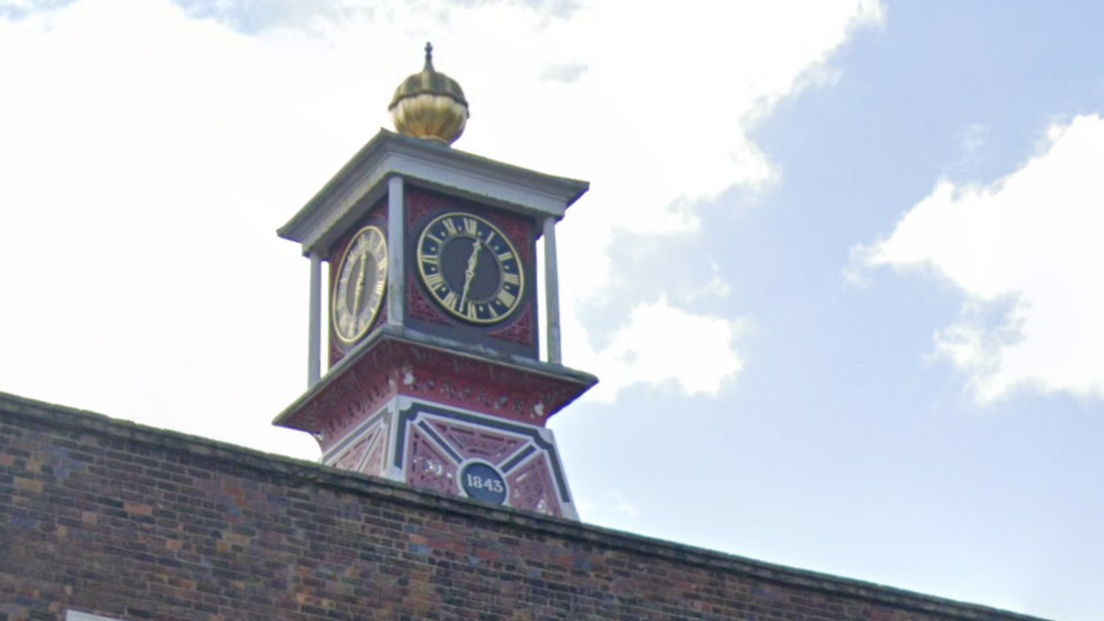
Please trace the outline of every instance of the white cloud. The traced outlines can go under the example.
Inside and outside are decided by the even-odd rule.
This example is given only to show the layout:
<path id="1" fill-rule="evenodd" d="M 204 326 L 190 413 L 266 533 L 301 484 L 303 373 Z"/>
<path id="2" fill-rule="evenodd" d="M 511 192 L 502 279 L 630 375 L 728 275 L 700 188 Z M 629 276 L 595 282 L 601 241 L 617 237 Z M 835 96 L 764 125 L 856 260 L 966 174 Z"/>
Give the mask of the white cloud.
<path id="1" fill-rule="evenodd" d="M 1009 395 L 1014 389 L 1069 393 L 1090 398 L 1104 398 L 1104 247 L 1104 177 L 1099 170 L 1104 158 L 1104 118 L 1088 114 L 1051 127 L 1037 154 L 1015 172 L 989 185 L 960 185 L 945 180 L 905 215 L 889 238 L 856 253 L 866 266 L 924 270 L 949 280 L 966 294 L 967 301 L 958 320 L 936 334 L 936 352 L 967 373 L 976 399 L 986 402 Z"/>
<path id="2" fill-rule="evenodd" d="M 593 180 L 594 190 L 568 215 L 559 234 L 568 363 L 601 374 L 607 398 L 628 385 L 674 383 L 690 393 L 713 394 L 742 367 L 734 345 L 744 321 L 705 316 L 667 301 L 638 301 L 606 351 L 595 351 L 575 312 L 580 304 L 600 298 L 620 276 L 607 257 L 613 233 L 684 234 L 699 226 L 695 206 L 736 184 L 755 186 L 774 178 L 771 166 L 747 136 L 747 129 L 779 100 L 830 78 L 826 60 L 855 27 L 881 19 L 877 2 L 813 0 L 763 3 L 580 3 L 567 19 L 519 3 L 372 2 L 371 11 L 345 2 L 335 14 L 288 3 L 275 21 L 231 11 L 225 19 L 200 19 L 168 0 L 80 0 L 0 23 L 1 67 L 0 211 L 9 234 L 0 251 L 4 273 L 4 300 L 19 300 L 0 323 L 0 388 L 136 418 L 247 444 L 280 444 L 254 431 L 299 393 L 304 383 L 306 261 L 272 234 L 378 127 L 391 125 L 385 107 L 401 78 L 420 69 L 423 42 L 435 42 L 437 68 L 460 80 L 472 104 L 472 118 L 458 148 L 548 172 Z M 247 35 L 233 28 L 245 19 L 269 26 Z M 701 287 L 720 294 L 727 285 L 717 276 Z M 219 0 L 205 14 L 219 16 L 228 4 Z M 280 450 L 310 454 L 304 446 Z"/>
<path id="3" fill-rule="evenodd" d="M 712 298 L 727 298 L 731 293 L 731 286 L 722 276 L 718 264 L 714 261 L 710 261 L 710 278 L 705 284 L 696 290 L 684 295 L 683 299 L 686 304 L 691 304 L 698 300 Z"/>
<path id="4" fill-rule="evenodd" d="M 610 345 L 599 352 L 589 354 L 595 357 L 593 364 L 602 366 L 602 382 L 592 391 L 595 398 L 612 400 L 620 389 L 636 384 L 657 385 L 672 383 L 688 394 L 716 395 L 726 380 L 736 375 L 745 365 L 732 345 L 747 332 L 746 322 L 693 314 L 670 305 L 664 296 L 653 302 L 639 304 L 633 308 L 628 323 L 615 332 Z"/>

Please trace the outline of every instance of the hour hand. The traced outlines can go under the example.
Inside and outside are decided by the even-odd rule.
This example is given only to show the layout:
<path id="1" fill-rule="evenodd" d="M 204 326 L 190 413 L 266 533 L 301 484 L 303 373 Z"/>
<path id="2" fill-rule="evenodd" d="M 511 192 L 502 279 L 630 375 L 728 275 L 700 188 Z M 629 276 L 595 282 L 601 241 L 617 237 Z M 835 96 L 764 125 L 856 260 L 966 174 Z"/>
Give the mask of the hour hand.
<path id="1" fill-rule="evenodd" d="M 470 256 L 465 274 L 465 280 L 459 304 L 458 310 L 463 309 L 477 268 L 480 251 L 482 244 L 482 239 L 476 238 L 474 243 L 472 252 Z"/>
<path id="2" fill-rule="evenodd" d="M 367 262 L 368 254 L 364 253 L 361 258 L 359 272 L 355 288 L 353 310 L 354 328 L 358 320 L 360 306 L 363 295 L 363 291 L 366 283 L 367 267 Z"/>

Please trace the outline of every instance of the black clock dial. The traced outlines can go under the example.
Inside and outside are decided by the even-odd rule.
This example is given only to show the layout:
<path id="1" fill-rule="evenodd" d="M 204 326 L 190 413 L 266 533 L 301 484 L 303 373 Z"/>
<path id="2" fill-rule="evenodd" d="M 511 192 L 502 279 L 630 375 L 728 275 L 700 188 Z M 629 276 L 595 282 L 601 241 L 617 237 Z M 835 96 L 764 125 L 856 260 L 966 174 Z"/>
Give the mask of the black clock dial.
<path id="1" fill-rule="evenodd" d="M 436 302 L 449 314 L 466 322 L 483 325 L 493 324 L 506 320 L 519 308 L 525 285 L 523 265 L 515 247 L 503 231 L 489 221 L 469 213 L 453 212 L 436 217 L 423 230 L 418 242 L 416 258 L 422 283 Z"/>
<path id="2" fill-rule="evenodd" d="M 351 344 L 362 338 L 369 330 L 380 310 L 387 279 L 388 257 L 387 243 L 381 228 L 374 226 L 369 226 L 358 231 L 349 244 L 341 260 L 333 290 L 333 298 L 331 303 L 333 332 L 342 343 Z"/>

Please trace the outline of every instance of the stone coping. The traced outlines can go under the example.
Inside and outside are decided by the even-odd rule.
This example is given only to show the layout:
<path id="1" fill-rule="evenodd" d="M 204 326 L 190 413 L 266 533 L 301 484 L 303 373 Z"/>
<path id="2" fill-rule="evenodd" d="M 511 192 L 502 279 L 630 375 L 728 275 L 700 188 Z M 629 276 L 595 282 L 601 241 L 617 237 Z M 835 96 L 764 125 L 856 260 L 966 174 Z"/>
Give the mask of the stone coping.
<path id="1" fill-rule="evenodd" d="M 285 476 L 290 481 L 325 487 L 346 493 L 379 498 L 420 509 L 460 515 L 492 525 L 545 534 L 576 541 L 595 547 L 620 550 L 719 572 L 727 572 L 779 584 L 926 613 L 973 621 L 1046 621 L 1041 618 L 812 571 L 797 569 L 616 530 L 535 514 L 506 507 L 490 506 L 459 497 L 415 489 L 383 479 L 338 470 L 311 462 L 263 452 L 209 439 L 138 424 L 87 411 L 51 404 L 0 392 L 0 418 L 20 417 L 50 426 L 156 446 L 166 450 L 212 459 L 247 470 Z"/>

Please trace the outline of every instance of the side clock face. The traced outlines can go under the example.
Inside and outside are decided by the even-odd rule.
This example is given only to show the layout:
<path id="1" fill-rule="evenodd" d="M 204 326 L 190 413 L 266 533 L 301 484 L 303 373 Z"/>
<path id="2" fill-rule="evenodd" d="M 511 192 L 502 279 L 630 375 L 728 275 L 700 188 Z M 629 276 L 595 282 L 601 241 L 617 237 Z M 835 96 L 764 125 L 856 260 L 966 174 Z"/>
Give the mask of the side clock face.
<path id="1" fill-rule="evenodd" d="M 334 334 L 343 344 L 351 344 L 362 338 L 369 330 L 380 310 L 387 279 L 388 257 L 387 243 L 381 228 L 374 226 L 367 226 L 356 233 L 349 244 L 341 260 L 333 290 L 332 311 L 332 326 Z"/>
<path id="2" fill-rule="evenodd" d="M 448 313 L 461 320 L 478 325 L 490 325 L 506 320 L 519 308 L 524 292 L 525 283 L 523 265 L 515 247 L 503 231 L 487 220 L 468 213 L 452 212 L 436 217 L 423 230 L 418 241 L 416 258 L 422 283 L 439 305 Z"/>

